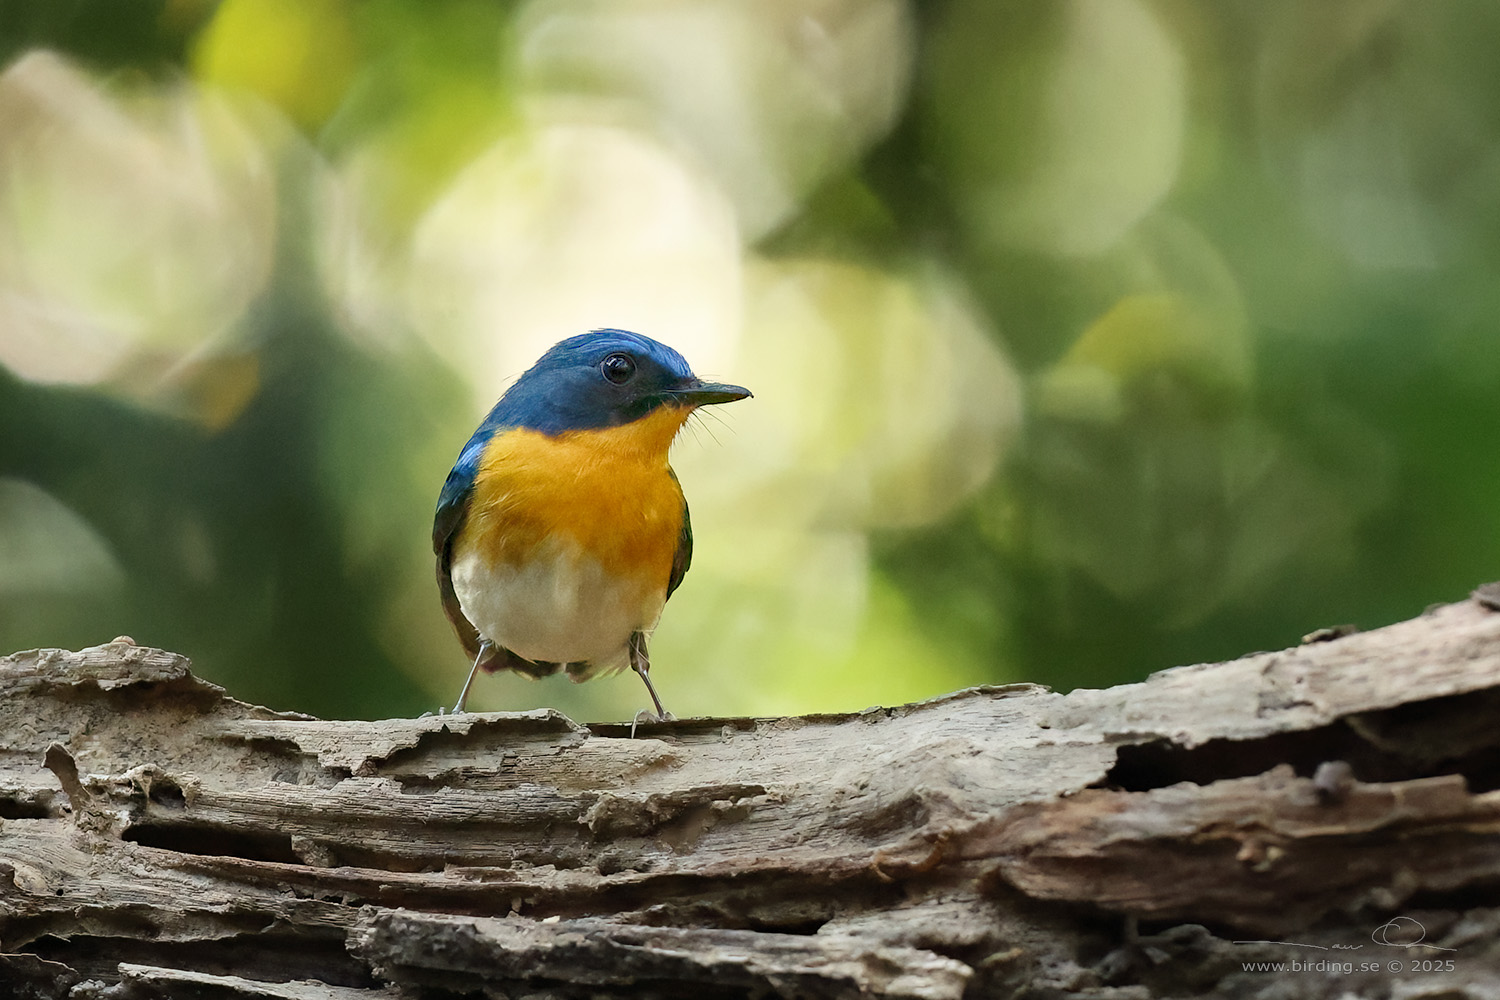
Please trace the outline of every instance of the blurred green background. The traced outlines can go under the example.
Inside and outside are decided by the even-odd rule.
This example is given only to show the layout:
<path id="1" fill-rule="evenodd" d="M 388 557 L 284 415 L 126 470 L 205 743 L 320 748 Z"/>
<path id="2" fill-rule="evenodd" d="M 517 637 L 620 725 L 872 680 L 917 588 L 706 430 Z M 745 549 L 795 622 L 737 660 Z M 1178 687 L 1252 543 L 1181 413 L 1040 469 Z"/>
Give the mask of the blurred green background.
<path id="1" fill-rule="evenodd" d="M 990 681 L 1102 687 L 1169 666 L 1288 645 L 1319 625 L 1389 623 L 1500 575 L 1500 357 L 1495 334 L 1500 304 L 1500 8 L 1488 2 L 1068 0 L 1045 4 L 975 0 L 526 0 L 0 0 L 0 650 L 97 644 L 120 634 L 191 655 L 199 672 L 249 701 L 332 716 L 413 715 L 452 701 L 468 667 L 439 610 L 429 546 L 432 503 L 457 450 L 498 393 L 551 342 L 596 326 L 627 326 L 675 345 L 700 373 L 750 385 L 756 399 L 702 414 L 673 452 L 698 528 L 697 561 L 653 641 L 657 685 L 677 715 L 858 710 Z M 485 678 L 470 705 L 490 709 L 554 705 L 581 719 L 629 718 L 646 700 L 628 674 L 589 683 Z"/>

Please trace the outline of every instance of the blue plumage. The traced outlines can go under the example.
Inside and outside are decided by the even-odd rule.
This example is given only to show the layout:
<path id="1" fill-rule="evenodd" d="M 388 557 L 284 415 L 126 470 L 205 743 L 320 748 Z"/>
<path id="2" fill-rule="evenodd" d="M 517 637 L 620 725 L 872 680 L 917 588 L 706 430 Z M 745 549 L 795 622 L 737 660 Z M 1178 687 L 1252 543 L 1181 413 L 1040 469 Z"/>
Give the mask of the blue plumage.
<path id="1" fill-rule="evenodd" d="M 569 338 L 553 346 L 505 393 L 476 432 L 476 438 L 507 427 L 523 427 L 550 435 L 571 431 L 617 426 L 637 419 L 665 400 L 659 393 L 694 377 L 686 361 L 676 350 L 649 338 L 621 330 L 605 329 Z M 629 356 L 637 366 L 635 377 L 622 385 L 611 382 L 601 371 L 601 362 L 615 352 Z"/>

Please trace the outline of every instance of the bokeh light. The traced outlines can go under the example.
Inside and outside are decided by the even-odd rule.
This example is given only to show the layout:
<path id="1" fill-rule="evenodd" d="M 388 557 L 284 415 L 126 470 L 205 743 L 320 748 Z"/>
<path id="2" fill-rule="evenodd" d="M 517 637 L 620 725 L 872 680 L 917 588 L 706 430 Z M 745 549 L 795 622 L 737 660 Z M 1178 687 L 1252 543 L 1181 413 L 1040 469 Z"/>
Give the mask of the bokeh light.
<path id="1" fill-rule="evenodd" d="M 0 360 L 17 375 L 40 382 L 99 386 L 221 426 L 232 419 L 254 387 L 255 365 L 234 342 L 237 324 L 269 278 L 277 222 L 274 153 L 266 138 L 222 93 L 184 83 L 107 88 L 55 53 L 33 51 L 0 72 L 0 186 Z"/>
<path id="2" fill-rule="evenodd" d="M 247 699 L 331 716 L 413 715 L 452 701 L 467 667 L 438 605 L 429 541 L 433 502 L 456 452 L 495 397 L 552 342 L 593 327 L 630 327 L 674 345 L 701 374 L 749 385 L 756 398 L 701 413 L 674 448 L 697 534 L 694 566 L 653 637 L 654 679 L 677 715 L 842 711 L 933 696 L 965 685 L 1030 680 L 1067 687 L 1135 680 L 1151 669 L 1285 645 L 1322 624 L 1380 625 L 1500 574 L 1500 471 L 1483 430 L 1500 425 L 1495 269 L 1500 260 L 1500 109 L 1487 6 L 1070 0 L 1048 5 L 962 0 L 924 6 L 893 0 L 525 0 L 233 0 L 138 6 L 78 0 L 67 17 L 42 2 L 0 10 L 0 649 L 100 643 L 120 634 L 190 654 L 200 672 Z M 470 702 L 476 708 L 555 706 L 580 719 L 629 719 L 645 700 L 633 676 L 583 684 L 487 677 Z"/>

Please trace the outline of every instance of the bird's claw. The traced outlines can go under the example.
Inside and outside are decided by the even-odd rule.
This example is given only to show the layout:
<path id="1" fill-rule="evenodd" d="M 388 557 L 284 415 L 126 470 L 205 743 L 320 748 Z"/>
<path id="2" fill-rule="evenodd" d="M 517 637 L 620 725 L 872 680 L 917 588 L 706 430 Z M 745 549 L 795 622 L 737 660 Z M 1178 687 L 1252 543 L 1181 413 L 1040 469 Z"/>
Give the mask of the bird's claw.
<path id="1" fill-rule="evenodd" d="M 646 709 L 642 709 L 636 713 L 631 724 L 630 738 L 634 740 L 637 727 L 643 723 L 660 723 L 677 721 L 675 716 L 668 711 L 658 715 Z"/>

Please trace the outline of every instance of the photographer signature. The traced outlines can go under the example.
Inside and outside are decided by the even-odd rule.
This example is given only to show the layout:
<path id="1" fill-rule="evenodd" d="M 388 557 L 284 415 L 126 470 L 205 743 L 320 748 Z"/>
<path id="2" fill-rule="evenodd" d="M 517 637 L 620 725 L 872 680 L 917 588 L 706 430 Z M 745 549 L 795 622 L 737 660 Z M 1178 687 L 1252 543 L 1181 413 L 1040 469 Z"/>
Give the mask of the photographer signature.
<path id="1" fill-rule="evenodd" d="M 1406 916 L 1396 916 L 1375 928 L 1371 934 L 1371 941 L 1380 946 L 1408 949 L 1416 947 L 1452 953 L 1458 949 L 1443 947 L 1425 942 L 1426 932 L 1424 926 L 1416 919 Z M 1362 949 L 1364 945 L 1335 944 L 1328 946 L 1288 941 L 1254 940 L 1235 940 L 1233 944 L 1275 944 L 1329 951 L 1349 951 Z"/>

